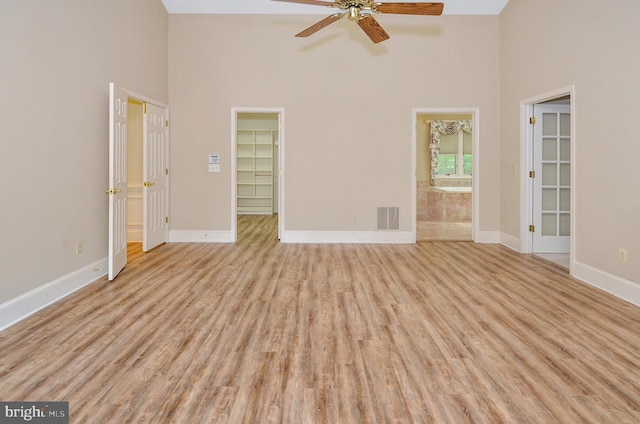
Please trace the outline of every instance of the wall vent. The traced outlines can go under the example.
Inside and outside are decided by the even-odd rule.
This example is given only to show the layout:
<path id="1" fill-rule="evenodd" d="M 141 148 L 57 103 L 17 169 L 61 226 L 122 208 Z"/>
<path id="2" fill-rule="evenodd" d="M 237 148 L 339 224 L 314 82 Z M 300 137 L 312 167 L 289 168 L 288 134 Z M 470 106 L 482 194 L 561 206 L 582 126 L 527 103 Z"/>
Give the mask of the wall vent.
<path id="1" fill-rule="evenodd" d="M 377 230 L 399 230 L 399 207 L 377 207 Z"/>

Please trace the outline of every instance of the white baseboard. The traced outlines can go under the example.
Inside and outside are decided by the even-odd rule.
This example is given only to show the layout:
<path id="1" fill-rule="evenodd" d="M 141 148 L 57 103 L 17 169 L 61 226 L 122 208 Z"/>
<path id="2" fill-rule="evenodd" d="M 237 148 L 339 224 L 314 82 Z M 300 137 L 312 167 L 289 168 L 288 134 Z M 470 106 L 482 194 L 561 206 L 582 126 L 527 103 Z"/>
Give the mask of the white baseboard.
<path id="1" fill-rule="evenodd" d="M 640 284 L 625 279 L 595 268 L 580 262 L 574 261 L 571 265 L 571 276 L 584 282 L 585 283 L 604 291 L 640 307 Z M 500 244 L 517 252 L 521 252 L 521 243 L 519 238 L 504 233 L 500 233 Z"/>
<path id="2" fill-rule="evenodd" d="M 40 310 L 107 275 L 108 258 L 104 258 L 25 293 L 0 305 L 0 331 L 22 320 Z M 288 231 L 283 234 L 282 242 L 287 243 L 379 243 L 410 244 L 414 242 L 412 232 L 390 232 L 386 231 L 364 232 L 342 231 Z M 619 277 L 579 262 L 573 262 L 572 267 L 572 276 L 584 282 L 640 307 L 640 284 Z M 170 233 L 170 242 L 232 242 L 231 232 L 225 231 L 175 231 Z M 493 243 L 494 238 L 507 247 L 519 252 L 520 240 L 504 233 L 484 232 L 475 238 L 477 243 Z"/>
<path id="3" fill-rule="evenodd" d="M 320 244 L 335 243 L 352 243 L 356 244 L 365 243 L 373 243 L 378 244 L 382 243 L 395 244 L 408 244 L 415 243 L 415 237 L 413 233 L 409 231 L 284 231 L 281 237 L 281 243 L 316 243 Z"/>
<path id="4" fill-rule="evenodd" d="M 141 243 L 143 240 L 143 235 L 142 228 L 128 228 L 127 231 L 127 242 L 136 242 Z"/>
<path id="5" fill-rule="evenodd" d="M 218 231 L 196 230 L 171 230 L 169 233 L 169 242 L 213 243 L 230 243 L 235 241 L 235 238 L 231 231 Z"/>
<path id="6" fill-rule="evenodd" d="M 518 238 L 502 232 L 500 233 L 499 234 L 499 243 L 513 250 L 521 253 L 521 243 L 519 238 Z"/>
<path id="7" fill-rule="evenodd" d="M 104 258 L 77 270 L 51 281 L 4 303 L 0 305 L 0 331 L 22 320 L 36 312 L 50 305 L 83 287 L 86 286 L 107 275 L 108 259 Z"/>
<path id="8" fill-rule="evenodd" d="M 572 265 L 572 276 L 586 283 L 636 305 L 640 307 L 640 284 L 625 279 L 576 261 Z"/>
<path id="9" fill-rule="evenodd" d="M 500 233 L 496 231 L 479 231 L 474 234 L 474 241 L 477 243 L 483 243 L 488 244 L 495 243 L 499 243 L 500 239 Z"/>

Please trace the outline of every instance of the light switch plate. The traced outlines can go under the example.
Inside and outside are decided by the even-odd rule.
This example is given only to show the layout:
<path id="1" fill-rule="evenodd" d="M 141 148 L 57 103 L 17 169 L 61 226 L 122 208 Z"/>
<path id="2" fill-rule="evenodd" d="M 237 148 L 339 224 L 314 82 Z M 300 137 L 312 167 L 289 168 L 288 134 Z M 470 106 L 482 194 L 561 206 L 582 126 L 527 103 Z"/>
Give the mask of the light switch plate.
<path id="1" fill-rule="evenodd" d="M 212 172 L 219 173 L 220 171 L 220 165 L 218 164 L 209 164 L 208 166 L 208 170 L 211 174 Z"/>

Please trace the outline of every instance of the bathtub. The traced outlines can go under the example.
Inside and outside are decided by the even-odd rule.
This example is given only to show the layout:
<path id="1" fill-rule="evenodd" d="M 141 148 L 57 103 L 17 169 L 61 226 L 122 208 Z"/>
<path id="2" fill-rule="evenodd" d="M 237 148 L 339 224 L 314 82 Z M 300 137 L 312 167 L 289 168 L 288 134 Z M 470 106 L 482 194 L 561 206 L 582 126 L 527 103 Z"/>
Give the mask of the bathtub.
<path id="1" fill-rule="evenodd" d="M 430 221 L 453 222 L 470 222 L 472 218 L 472 192 L 471 187 L 448 187 L 432 186 L 430 181 L 418 181 L 417 186 L 417 220 Z"/>
<path id="2" fill-rule="evenodd" d="M 472 187 L 444 187 L 438 186 L 433 188 L 437 189 L 436 190 L 444 192 L 453 193 L 472 193 Z"/>

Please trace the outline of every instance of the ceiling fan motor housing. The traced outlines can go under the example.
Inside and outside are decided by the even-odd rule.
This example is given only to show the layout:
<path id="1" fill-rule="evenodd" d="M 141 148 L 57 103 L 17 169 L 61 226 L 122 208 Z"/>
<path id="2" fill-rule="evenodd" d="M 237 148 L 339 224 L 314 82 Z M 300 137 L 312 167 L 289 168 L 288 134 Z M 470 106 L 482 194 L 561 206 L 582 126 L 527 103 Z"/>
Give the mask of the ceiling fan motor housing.
<path id="1" fill-rule="evenodd" d="M 373 0 L 337 0 L 332 4 L 336 7 L 345 10 L 350 10 L 350 14 L 353 9 L 358 9 L 358 12 L 362 10 L 370 10 L 375 11 L 376 2 L 375 4 Z"/>
<path id="2" fill-rule="evenodd" d="M 378 3 L 373 0 L 334 0 L 331 2 L 324 0 L 275 0 L 280 1 L 332 7 L 345 11 L 342 13 L 336 13 L 325 18 L 297 34 L 296 37 L 307 37 L 313 34 L 345 16 L 351 21 L 355 21 L 375 44 L 389 39 L 389 36 L 378 23 L 371 13 L 361 13 L 363 11 L 386 14 L 431 15 L 438 15 L 442 14 L 444 3 L 408 2 L 388 2 Z"/>
<path id="3" fill-rule="evenodd" d="M 360 9 L 357 7 L 353 6 L 349 8 L 349 14 L 348 19 L 352 21 L 359 21 L 361 18 L 360 13 Z"/>

